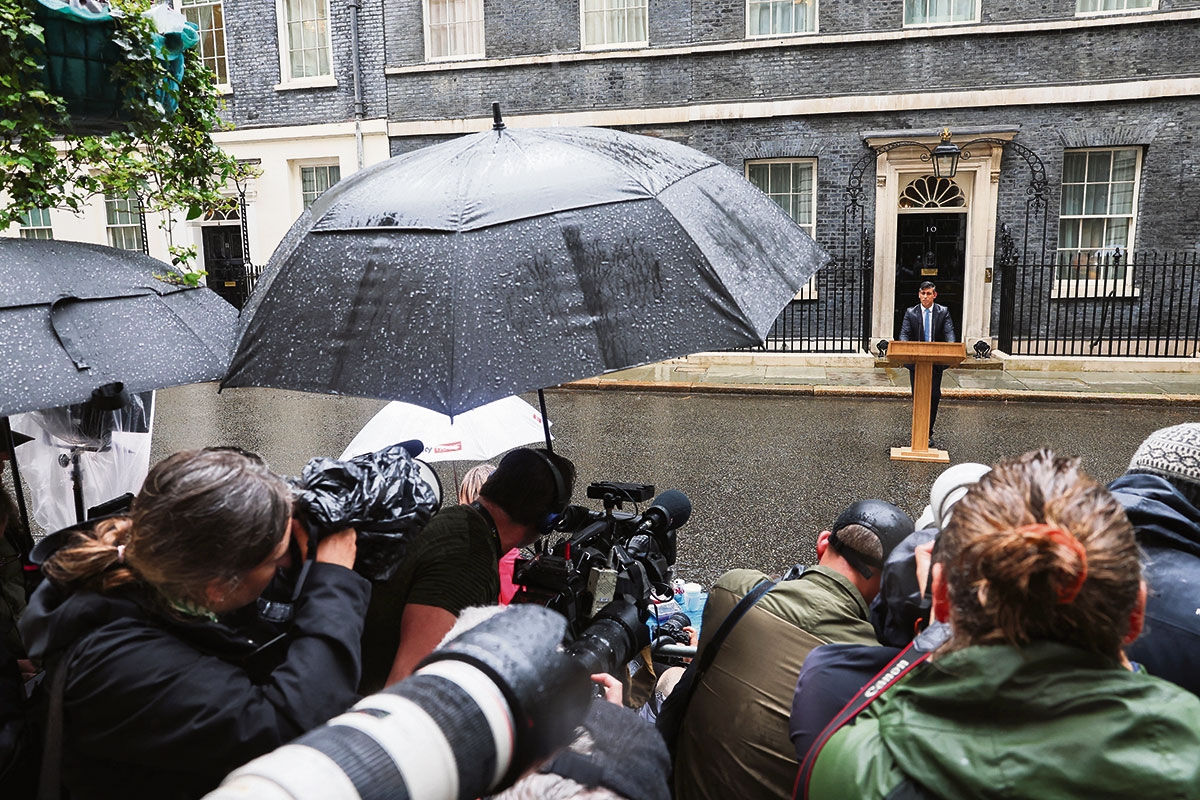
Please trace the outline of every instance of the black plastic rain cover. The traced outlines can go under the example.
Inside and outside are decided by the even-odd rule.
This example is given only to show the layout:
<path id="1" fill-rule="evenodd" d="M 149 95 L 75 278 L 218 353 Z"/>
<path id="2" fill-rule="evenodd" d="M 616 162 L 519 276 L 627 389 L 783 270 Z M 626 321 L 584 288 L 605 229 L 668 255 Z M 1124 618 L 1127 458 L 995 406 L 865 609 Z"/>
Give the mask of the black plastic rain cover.
<path id="1" fill-rule="evenodd" d="M 314 537 L 318 538 L 352 526 L 358 531 L 355 571 L 374 582 L 391 578 L 406 556 L 409 540 L 424 527 L 438 507 L 435 491 L 421 476 L 418 465 L 399 443 L 374 453 L 361 455 L 346 461 L 321 456 L 310 460 L 299 477 L 290 479 L 299 510 Z"/>

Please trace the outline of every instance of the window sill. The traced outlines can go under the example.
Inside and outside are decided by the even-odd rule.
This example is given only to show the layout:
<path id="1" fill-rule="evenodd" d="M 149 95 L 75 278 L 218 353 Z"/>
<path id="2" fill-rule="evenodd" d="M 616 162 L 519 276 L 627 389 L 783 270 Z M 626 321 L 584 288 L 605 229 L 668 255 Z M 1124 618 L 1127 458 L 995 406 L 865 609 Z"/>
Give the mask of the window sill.
<path id="1" fill-rule="evenodd" d="M 287 91 L 308 89 L 315 88 L 324 88 L 337 87 L 337 80 L 332 76 L 320 76 L 318 77 L 293 79 L 288 81 L 277 84 L 272 88 L 276 91 Z"/>
<path id="2" fill-rule="evenodd" d="M 233 88 L 231 84 L 225 83 L 218 83 L 216 86 L 217 93 L 222 96 L 233 95 Z"/>
<path id="3" fill-rule="evenodd" d="M 425 62 L 431 64 L 439 64 L 460 62 L 485 60 L 487 58 L 486 53 L 477 53 L 475 54 L 468 54 L 439 57 L 426 57 Z"/>
<path id="4" fill-rule="evenodd" d="M 1142 8 L 1090 11 L 1076 11 L 1075 16 L 1079 18 L 1114 17 L 1150 13 L 1157 11 L 1157 4 L 1151 7 Z"/>
<path id="5" fill-rule="evenodd" d="M 608 52 L 626 50 L 635 50 L 648 48 L 648 41 L 642 41 L 640 42 L 634 42 L 607 44 L 591 45 L 585 44 L 581 46 L 581 51 L 586 52 L 594 52 L 603 51 Z"/>
<path id="6" fill-rule="evenodd" d="M 1069 280 L 1057 280 L 1051 288 L 1051 299 L 1058 300 L 1091 299 L 1100 299 L 1109 298 L 1116 299 L 1137 298 L 1141 296 L 1140 288 L 1130 285 L 1130 280 L 1107 281 L 1093 280 Z"/>
<path id="7" fill-rule="evenodd" d="M 790 33 L 752 34 L 746 33 L 745 39 L 751 41 L 757 41 L 774 40 L 787 41 L 819 34 L 819 30 L 813 30 L 809 31 L 802 31 Z"/>
<path id="8" fill-rule="evenodd" d="M 978 25 L 980 24 L 978 19 L 973 19 L 969 20 L 965 20 L 945 22 L 923 23 L 903 23 L 903 29 L 922 29 L 941 28 L 961 26 Z"/>

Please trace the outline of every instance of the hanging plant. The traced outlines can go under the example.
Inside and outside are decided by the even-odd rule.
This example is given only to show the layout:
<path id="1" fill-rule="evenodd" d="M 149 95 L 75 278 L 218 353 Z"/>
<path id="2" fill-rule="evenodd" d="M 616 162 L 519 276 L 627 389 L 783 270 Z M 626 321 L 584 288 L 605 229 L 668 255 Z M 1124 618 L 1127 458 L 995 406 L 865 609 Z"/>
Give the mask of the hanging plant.
<path id="1" fill-rule="evenodd" d="M 148 0 L 114 0 L 106 9 L 105 40 L 78 54 L 63 51 L 78 44 L 65 39 L 47 44 L 47 21 L 61 0 L 22 0 L 0 3 L 0 194 L 0 230 L 33 209 L 56 207 L 80 211 L 89 197 L 103 193 L 124 196 L 136 191 L 146 211 L 195 219 L 224 200 L 221 191 L 238 172 L 237 161 L 214 145 L 210 135 L 224 126 L 218 115 L 222 104 L 213 73 L 205 66 L 196 49 L 183 47 L 187 32 L 159 32 Z M 107 71 L 100 83 L 85 77 L 78 92 L 48 73 L 65 66 L 86 71 L 94 66 Z M 194 257 L 194 250 L 173 247 L 173 261 L 185 263 Z M 64 37 L 61 31 L 53 30 L 51 39 Z"/>

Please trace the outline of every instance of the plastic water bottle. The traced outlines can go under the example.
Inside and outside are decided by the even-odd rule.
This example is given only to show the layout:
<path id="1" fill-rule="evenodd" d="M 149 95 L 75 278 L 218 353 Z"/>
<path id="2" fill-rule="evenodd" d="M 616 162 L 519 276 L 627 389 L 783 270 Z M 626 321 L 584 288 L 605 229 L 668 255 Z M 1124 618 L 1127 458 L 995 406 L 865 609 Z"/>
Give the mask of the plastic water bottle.
<path id="1" fill-rule="evenodd" d="M 674 597 L 675 601 L 681 609 L 684 607 L 685 581 L 677 578 L 672 583 Z"/>

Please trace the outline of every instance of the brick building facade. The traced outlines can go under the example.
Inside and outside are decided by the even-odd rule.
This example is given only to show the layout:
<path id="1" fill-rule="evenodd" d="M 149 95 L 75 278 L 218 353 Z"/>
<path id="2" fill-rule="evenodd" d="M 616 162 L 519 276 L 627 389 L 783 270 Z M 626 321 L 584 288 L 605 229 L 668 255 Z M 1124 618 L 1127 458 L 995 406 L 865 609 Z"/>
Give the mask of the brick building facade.
<path id="1" fill-rule="evenodd" d="M 705 151 L 740 171 L 774 197 L 844 265 L 857 265 L 867 318 L 841 339 L 890 338 L 921 277 L 936 280 L 964 337 L 996 341 L 1004 326 L 998 280 L 1006 231 L 1019 251 L 1047 249 L 1049 263 L 1040 278 L 1018 276 L 1018 302 L 1083 313 L 1102 295 L 1134 316 L 1142 292 L 1120 260 L 1130 252 L 1200 250 L 1200 205 L 1190 201 L 1200 187 L 1200 0 L 471 0 L 176 0 L 205 30 L 206 57 L 223 63 L 231 131 L 218 135 L 223 145 L 262 171 L 245 195 L 250 257 L 261 264 L 309 199 L 331 181 L 381 159 L 490 125 L 490 102 L 501 102 L 508 125 L 603 125 L 672 139 Z M 933 180 L 921 147 L 886 148 L 899 139 L 935 146 L 944 127 L 967 149 L 953 179 Z M 1045 169 L 1044 218 L 1026 227 L 1026 205 L 1037 165 Z M 846 214 L 846 190 L 856 164 L 862 169 L 862 217 Z M 794 303 L 798 313 L 835 297 L 816 283 Z M 205 225 L 231 229 L 233 219 L 211 219 L 184 231 L 205 249 Z"/>
<path id="2" fill-rule="evenodd" d="M 1058 317 L 1100 318 L 1098 296 L 1123 297 L 1102 319 L 1136 316 L 1140 293 L 1131 271 L 1112 264 L 1133 250 L 1193 251 L 1200 247 L 1200 210 L 1179 200 L 1200 188 L 1200 82 L 1194 76 L 1200 61 L 1200 3 L 1144 0 L 1025 2 L 914 0 L 806 0 L 786 3 L 749 0 L 559 0 L 532 4 L 509 0 L 452 3 L 481 31 L 457 57 L 427 58 L 423 12 L 432 0 L 386 0 L 388 131 L 394 155 L 486 124 L 489 102 L 501 101 L 509 125 L 556 124 L 606 125 L 680 141 L 722 159 L 773 195 L 838 258 L 868 265 L 869 339 L 893 337 L 901 308 L 912 304 L 920 278 L 936 280 L 965 338 L 995 341 L 1002 327 L 997 258 L 1005 225 L 1017 249 L 1043 250 L 1050 251 L 1043 274 L 1013 273 L 1018 303 L 1046 305 Z M 958 144 L 982 138 L 1015 143 L 973 145 L 950 185 L 929 184 L 930 167 L 918 147 L 889 150 L 872 163 L 868 147 L 912 138 L 934 148 L 944 127 Z M 845 192 L 853 167 L 865 157 L 862 225 L 866 235 L 843 237 Z M 1022 149 L 1045 167 L 1045 217 L 1025 228 L 1027 194 L 1034 176 Z M 822 305 L 820 290 L 798 296 L 795 312 Z M 855 329 L 838 338 L 833 347 L 868 338 Z M 582 21 L 593 8 L 605 26 Z"/>

